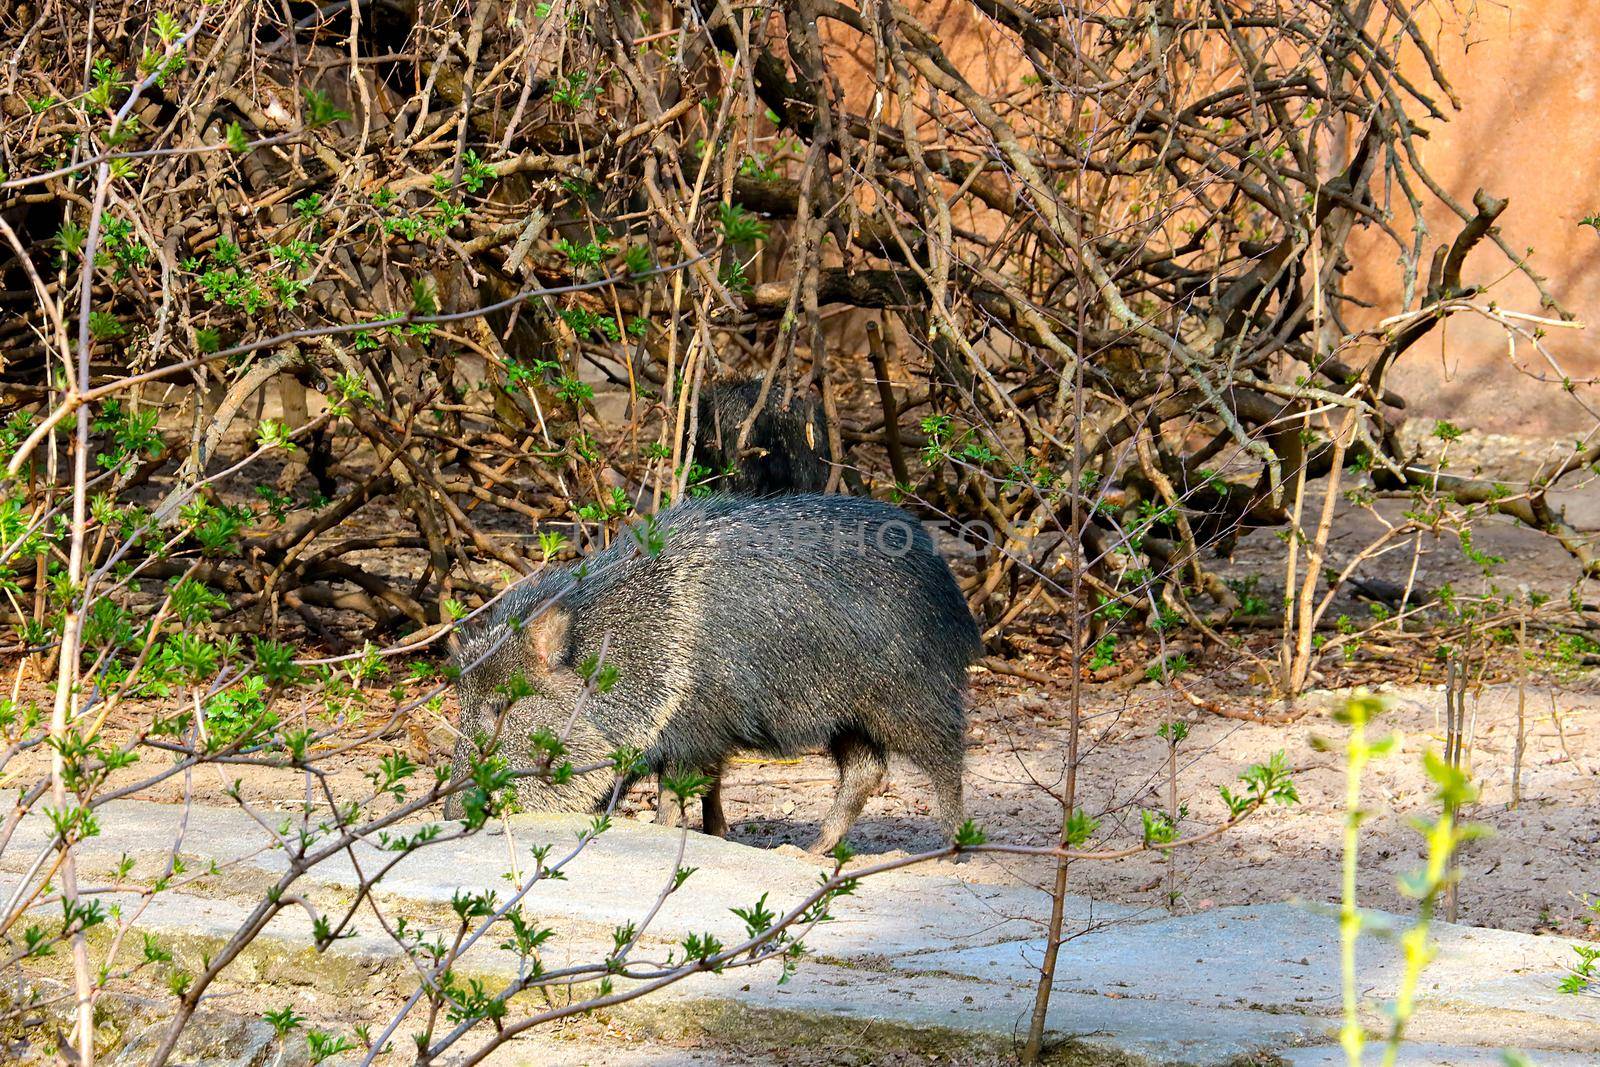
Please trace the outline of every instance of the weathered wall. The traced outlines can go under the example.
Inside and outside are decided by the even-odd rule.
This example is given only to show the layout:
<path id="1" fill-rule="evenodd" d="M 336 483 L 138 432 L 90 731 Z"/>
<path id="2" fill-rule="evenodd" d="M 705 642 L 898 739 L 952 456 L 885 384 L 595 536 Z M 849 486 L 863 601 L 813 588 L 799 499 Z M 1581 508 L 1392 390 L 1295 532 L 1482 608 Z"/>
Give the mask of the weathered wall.
<path id="1" fill-rule="evenodd" d="M 1509 0 L 1477 4 L 1468 24 L 1430 25 L 1429 36 L 1464 106 L 1445 123 L 1430 123 L 1428 139 L 1420 142 L 1422 158 L 1440 184 L 1464 205 L 1478 187 L 1511 200 L 1500 227 L 1513 249 L 1534 248 L 1533 262 L 1558 300 L 1594 329 L 1551 331 L 1547 345 L 1573 379 L 1600 373 L 1600 233 L 1579 221 L 1600 209 L 1600 6 L 1593 0 Z M 1509 359 L 1504 332 L 1479 317 L 1458 316 L 1408 354 L 1392 380 L 1421 416 L 1459 416 L 1475 428 L 1499 432 L 1568 433 L 1594 425 L 1583 404 L 1600 410 L 1600 388 L 1580 385 L 1570 396 L 1556 386 L 1534 382 L 1516 367 L 1550 376 L 1556 373 L 1525 345 Z M 1358 260 L 1350 291 L 1392 309 L 1400 294 L 1390 249 L 1365 241 L 1353 248 L 1373 256 L 1369 263 Z M 1503 307 L 1539 313 L 1535 287 L 1519 276 L 1498 284 L 1492 296 Z M 1487 244 L 1471 256 L 1464 277 L 1468 282 L 1489 283 L 1505 273 L 1505 258 Z M 1426 213 L 1433 240 L 1449 240 L 1460 228 L 1447 208 Z M 1420 83 L 1426 71 L 1408 71 Z"/>
<path id="2" fill-rule="evenodd" d="M 1428 70 L 1414 49 L 1406 49 L 1408 78 L 1437 98 L 1449 121 L 1425 123 L 1428 137 L 1417 141 L 1425 165 L 1446 191 L 1469 210 L 1476 188 L 1511 201 L 1499 227 L 1515 250 L 1534 249 L 1531 261 L 1561 304 L 1594 330 L 1549 330 L 1548 347 L 1565 374 L 1576 380 L 1600 373 L 1600 231 L 1579 225 L 1581 218 L 1600 211 L 1600 0 L 1457 0 L 1458 12 L 1423 10 L 1424 31 L 1463 105 L 1458 112 L 1432 86 Z M 1526 344 L 1510 357 L 1504 330 L 1477 316 L 1459 315 L 1411 350 L 1395 369 L 1390 384 L 1411 400 L 1409 415 L 1428 419 L 1450 417 L 1485 432 L 1553 434 L 1584 433 L 1600 411 L 1600 387 L 1581 384 L 1571 392 L 1529 375 L 1560 375 Z M 937 35 L 953 62 L 979 89 L 1028 93 L 1019 79 L 1029 70 L 1025 57 L 969 4 L 946 0 L 914 0 L 908 5 Z M 1349 293 L 1375 307 L 1349 316 L 1363 326 L 1401 309 L 1401 277 L 1392 243 L 1369 232 L 1353 239 Z M 1486 242 L 1469 260 L 1465 281 L 1495 284 L 1490 297 L 1504 308 L 1543 314 L 1535 286 L 1515 273 L 1497 248 Z M 851 106 L 866 111 L 874 89 L 870 67 L 850 68 L 849 33 L 831 41 Z M 1452 212 L 1428 196 L 1428 250 L 1453 239 L 1461 225 Z M 1395 193 L 1396 229 L 1410 231 L 1404 198 Z M 960 221 L 982 230 L 979 219 Z"/>

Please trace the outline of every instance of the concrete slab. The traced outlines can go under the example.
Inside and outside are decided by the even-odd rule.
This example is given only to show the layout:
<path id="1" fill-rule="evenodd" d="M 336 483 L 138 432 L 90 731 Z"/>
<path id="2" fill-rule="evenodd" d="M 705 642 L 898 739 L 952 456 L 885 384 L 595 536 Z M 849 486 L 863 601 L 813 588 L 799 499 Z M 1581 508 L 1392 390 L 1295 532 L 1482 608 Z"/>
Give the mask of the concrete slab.
<path id="1" fill-rule="evenodd" d="M 1341 1009 L 1337 916 L 1326 910 L 1281 904 L 1242 908 L 1225 908 L 1128 927 L 1114 926 L 1089 932 L 1069 943 L 1058 966 L 1056 989 L 1157 1001 L 1332 1017 Z M 1569 940 L 1439 923 L 1433 929 L 1440 953 L 1424 974 L 1417 996 L 1425 1007 L 1412 1032 L 1424 1033 L 1438 1025 L 1457 1039 L 1469 1035 L 1490 1043 L 1550 1048 L 1561 1034 L 1567 1047 L 1600 1054 L 1600 998 L 1570 996 L 1556 989 L 1573 957 Z M 1015 986 L 1037 975 L 1043 943 L 1031 940 L 924 954 L 894 961 L 898 969 L 968 974 Z M 1386 1000 L 1394 996 L 1402 971 L 1401 954 L 1393 938 L 1407 920 L 1373 911 L 1358 950 L 1358 979 L 1364 998 Z M 1448 1024 L 1435 1024 L 1438 1011 L 1447 1012 Z"/>
<path id="2" fill-rule="evenodd" d="M 923 1030 L 951 1030 L 1008 1047 L 1025 1037 L 1035 995 L 1032 986 L 995 983 L 957 976 L 885 976 L 825 965 L 804 965 L 790 982 L 779 987 L 770 977 L 719 976 L 672 994 L 683 998 L 726 997 L 752 1007 L 803 1013 L 811 1017 Z M 1081 1059 L 1056 1062 L 1230 1065 L 1265 1052 L 1329 1040 L 1329 1020 L 1261 1011 L 1220 1009 L 1176 1001 L 1138 1001 L 1058 991 L 1052 998 L 1047 1021 L 1053 1045 L 1072 1050 Z"/>
<path id="3" fill-rule="evenodd" d="M 1057 987 L 1140 997 L 1172 997 L 1224 1007 L 1264 1007 L 1272 1010 L 1337 1011 L 1341 1003 L 1337 915 L 1330 909 L 1279 904 L 1211 910 L 1133 926 L 1113 926 L 1089 932 L 1071 941 L 1058 970 Z M 1423 989 L 1459 1002 L 1497 1008 L 1515 997 L 1523 1008 L 1565 1009 L 1575 999 L 1554 989 L 1572 958 L 1570 941 L 1488 929 L 1436 923 L 1432 935 L 1442 951 L 1426 972 Z M 1022 982 L 1037 973 L 1043 943 L 1033 940 L 922 954 L 895 961 L 903 969 L 956 971 L 1001 981 Z M 1363 938 L 1358 947 L 1358 967 L 1366 996 L 1392 997 L 1401 975 L 1402 961 L 1393 940 L 1408 920 L 1380 912 L 1367 912 Z M 1594 999 L 1594 1022 L 1600 1025 L 1600 999 Z M 1149 951 L 1156 940 L 1163 946 L 1160 954 Z"/>
<path id="4" fill-rule="evenodd" d="M 771 908 L 794 906 L 815 888 L 826 865 L 812 860 L 691 833 L 621 819 L 563 868 L 568 879 L 540 884 L 525 898 L 528 912 L 609 930 L 646 912 L 679 865 L 698 869 L 683 890 L 666 900 L 652 928 L 672 941 L 692 933 L 736 934 L 744 929 L 729 909 L 750 907 L 765 892 Z M 963 881 L 957 865 L 945 863 L 873 878 L 874 892 L 858 895 L 810 940 L 813 951 L 827 956 L 896 955 L 960 946 L 988 944 L 1036 934 L 1048 912 L 1048 901 L 1027 887 Z M 433 845 L 404 858 L 380 883 L 379 896 L 447 906 L 458 891 L 507 891 L 507 871 L 533 869 L 532 848 L 549 844 L 551 864 L 568 855 L 590 820 L 577 815 L 520 816 L 512 820 L 512 834 L 486 833 L 462 842 Z M 182 851 L 184 855 L 276 877 L 289 868 L 286 853 L 269 847 L 274 837 L 241 809 L 194 808 L 187 815 Z M 98 810 L 102 833 L 82 846 L 80 864 L 90 871 L 111 867 L 123 854 L 164 862 L 183 817 L 178 806 L 121 800 Z M 311 881 L 344 887 L 358 884 L 355 865 L 370 872 L 394 856 L 364 842 L 318 867 Z M 48 840 L 48 822 L 28 819 L 0 864 L 0 871 L 23 867 Z M 1073 898 L 1067 915 L 1074 924 L 1135 920 L 1152 912 Z M 905 907 L 905 894 L 915 893 L 916 907 Z M 416 831 L 420 822 L 394 832 Z"/>
<path id="5" fill-rule="evenodd" d="M 1032 887 L 964 882 L 961 867 L 945 864 L 896 872 L 866 881 L 808 941 L 814 955 L 782 986 L 775 968 L 741 969 L 691 978 L 625 1010 L 758 1030 L 762 1019 L 808 1019 L 796 1035 L 878 1033 L 913 1044 L 938 1038 L 1003 1056 L 1027 1026 L 1048 900 Z M 1332 914 L 1289 905 L 1221 909 L 1173 918 L 1075 900 L 1068 909 L 1074 937 L 1063 950 L 1049 1018 L 1052 1034 L 1083 1063 L 1219 1065 L 1249 1061 L 1316 1067 L 1344 1063 L 1335 1039 L 1339 1002 L 1336 924 Z M 729 911 L 766 893 L 774 909 L 792 905 L 817 883 L 822 867 L 807 859 L 634 823 L 619 823 L 565 867 L 568 879 L 539 885 L 528 897 L 528 910 L 558 930 L 546 956 L 547 967 L 594 962 L 607 955 L 614 927 L 643 917 L 678 864 L 698 868 L 682 891 L 668 898 L 640 951 L 653 959 L 688 933 L 712 932 L 731 944 L 743 926 Z M 1405 1065 L 1499 1065 L 1502 1045 L 1524 1047 L 1539 1067 L 1600 1064 L 1600 998 L 1560 995 L 1554 988 L 1571 953 L 1567 940 L 1437 924 L 1441 955 L 1426 974 Z M 139 927 L 164 936 L 212 941 L 232 935 L 266 877 L 285 870 L 285 855 L 262 845 L 272 836 L 237 809 L 194 809 L 186 819 L 183 854 L 226 865 L 214 881 L 154 897 L 142 914 Z M 506 871 L 531 867 L 531 846 L 550 842 L 554 859 L 570 849 L 583 818 L 518 818 L 511 832 L 430 848 L 403 860 L 382 884 L 381 901 L 437 926 L 460 889 L 507 891 Z M 345 995 L 394 988 L 408 964 L 368 914 L 358 917 L 358 936 L 315 955 L 309 914 L 293 908 L 278 916 L 230 980 L 264 987 L 326 985 Z M 87 844 L 79 867 L 91 876 L 127 853 L 147 864 L 163 862 L 182 814 L 174 807 L 125 801 L 102 810 L 103 836 Z M 1399 949 L 1379 931 L 1364 937 L 1359 956 L 1363 997 L 1374 1008 L 1394 990 Z M 349 899 L 356 873 L 348 857 L 319 869 L 305 892 L 326 907 Z M 0 889 L 7 889 L 48 838 L 43 822 L 28 822 L 0 862 Z M 514 975 L 519 961 L 487 937 L 464 959 L 461 971 L 501 979 Z M 363 844 L 353 861 L 368 872 L 393 855 Z M 1404 926 L 1405 919 L 1373 913 L 1374 928 Z M 128 915 L 139 902 L 132 894 L 110 894 Z"/>
<path id="6" fill-rule="evenodd" d="M 638 1004 L 646 1015 L 728 1000 L 756 1012 L 778 1012 L 826 1021 L 832 1026 L 950 1034 L 981 1044 L 1008 1046 L 1015 1035 L 1026 1031 L 1033 995 L 1032 986 L 991 982 L 959 975 L 902 975 L 815 960 L 804 964 L 789 982 L 779 984 L 775 968 L 738 969 L 688 979 Z M 1056 1040 L 1083 1055 L 1141 1057 L 1132 1063 L 1221 1064 L 1266 1050 L 1324 1041 L 1330 1036 L 1328 1020 L 1181 1002 L 1152 1002 L 1063 991 L 1053 998 L 1048 1022 Z M 325 953 L 314 955 L 311 918 L 301 910 L 280 912 L 257 943 L 236 964 L 223 988 L 328 985 L 350 995 L 385 989 L 404 962 L 393 941 L 369 931 L 338 942 Z M 149 901 L 138 927 L 194 954 L 210 942 L 227 940 L 247 916 L 246 905 L 171 892 Z M 487 938 L 465 957 L 459 969 L 463 975 L 508 980 L 518 976 L 518 960 Z M 545 962 L 552 968 L 601 959 L 611 942 L 562 935 L 553 941 Z M 262 1037 L 234 1020 L 220 1032 L 205 1035 L 208 1048 Z M 137 899 L 131 894 L 110 894 L 104 902 L 130 913 Z M 152 1025 L 140 1040 L 154 1040 L 160 1028 Z"/>
<path id="7" fill-rule="evenodd" d="M 1502 1051 L 1433 1044 L 1412 1044 L 1404 1047 L 1395 1060 L 1396 1067 L 1507 1067 Z M 1348 1060 L 1342 1048 L 1335 1046 L 1320 1047 L 1285 1051 L 1283 1057 L 1289 1067 L 1347 1067 Z M 1590 1054 L 1554 1053 L 1546 1051 L 1531 1055 L 1528 1060 L 1536 1067 L 1595 1067 L 1596 1059 Z M 1382 1050 L 1370 1046 L 1366 1057 L 1369 1062 L 1378 1062 Z"/>

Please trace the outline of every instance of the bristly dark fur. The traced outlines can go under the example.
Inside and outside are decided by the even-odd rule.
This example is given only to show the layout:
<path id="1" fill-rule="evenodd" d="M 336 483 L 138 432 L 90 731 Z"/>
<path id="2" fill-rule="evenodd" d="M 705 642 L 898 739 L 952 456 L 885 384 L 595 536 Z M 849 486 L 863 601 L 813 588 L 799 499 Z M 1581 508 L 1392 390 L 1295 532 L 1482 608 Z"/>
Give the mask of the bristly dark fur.
<path id="1" fill-rule="evenodd" d="M 509 707 L 502 734 L 512 765 L 528 766 L 527 736 L 536 729 L 564 730 L 583 682 L 575 668 L 600 655 L 620 673 L 613 689 L 591 697 L 566 741 L 573 765 L 601 762 L 619 748 L 639 748 L 654 771 L 715 770 L 736 750 L 783 756 L 816 749 L 831 749 L 841 766 L 841 799 L 823 832 L 842 834 L 881 775 L 887 753 L 904 754 L 931 777 L 946 832 L 960 824 L 967 667 L 982 653 L 978 632 L 952 574 L 916 518 L 887 504 L 863 498 L 809 494 L 760 498 L 722 496 L 681 502 L 657 517 L 660 552 L 651 556 L 626 534 L 578 568 L 562 570 L 504 598 L 481 630 L 465 638 L 457 662 L 477 661 L 519 619 L 517 630 L 459 682 L 463 734 L 494 731 L 497 689 L 519 672 L 540 692 Z M 606 802 L 610 776 L 593 773 L 558 788 L 524 780 L 521 801 L 532 810 L 590 810 Z M 457 752 L 457 772 L 464 771 L 471 750 L 464 745 Z"/>
<path id="2" fill-rule="evenodd" d="M 797 390 L 786 408 L 782 401 L 784 386 L 774 381 L 762 410 L 753 424 L 742 451 L 737 448 L 740 428 L 759 398 L 762 381 L 756 378 L 707 383 L 700 393 L 697 418 L 696 453 L 698 460 L 721 477 L 713 485 L 731 492 L 750 495 L 819 492 L 825 488 L 829 475 L 826 421 L 819 404 L 810 394 Z"/>

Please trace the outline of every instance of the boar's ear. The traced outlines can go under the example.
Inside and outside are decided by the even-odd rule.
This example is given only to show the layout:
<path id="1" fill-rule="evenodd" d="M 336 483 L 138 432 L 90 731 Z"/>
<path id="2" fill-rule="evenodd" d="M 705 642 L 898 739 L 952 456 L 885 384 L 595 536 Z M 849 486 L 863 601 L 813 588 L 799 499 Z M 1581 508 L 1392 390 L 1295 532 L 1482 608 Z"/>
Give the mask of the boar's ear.
<path id="1" fill-rule="evenodd" d="M 552 604 L 542 614 L 526 623 L 524 627 L 524 639 L 528 652 L 537 666 L 541 668 L 554 668 L 562 665 L 565 660 L 571 619 L 570 612 L 560 604 Z"/>

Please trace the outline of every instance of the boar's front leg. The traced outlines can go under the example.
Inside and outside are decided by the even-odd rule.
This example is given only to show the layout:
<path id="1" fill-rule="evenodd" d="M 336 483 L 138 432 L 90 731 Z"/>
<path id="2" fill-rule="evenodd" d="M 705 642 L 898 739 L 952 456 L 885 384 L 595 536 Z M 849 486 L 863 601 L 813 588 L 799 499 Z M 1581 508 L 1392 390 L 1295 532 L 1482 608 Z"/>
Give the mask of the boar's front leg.
<path id="1" fill-rule="evenodd" d="M 722 805 L 721 796 L 721 767 L 711 772 L 713 780 L 702 799 L 703 825 L 703 833 L 720 838 L 727 836 L 728 825 Z"/>
<path id="2" fill-rule="evenodd" d="M 674 794 L 670 793 L 665 783 L 667 779 L 673 773 L 665 769 L 658 774 L 658 795 L 655 822 L 659 825 L 673 829 L 679 825 L 683 813 L 680 799 Z"/>
<path id="3" fill-rule="evenodd" d="M 727 824 L 721 803 L 721 767 L 697 770 L 712 779 L 702 798 L 702 828 L 704 833 L 719 837 L 726 836 Z M 657 824 L 669 827 L 676 827 L 684 817 L 683 806 L 678 797 L 670 792 L 665 783 L 668 778 L 682 776 L 684 772 L 680 769 L 664 768 L 658 775 L 658 797 L 656 819 Z"/>

